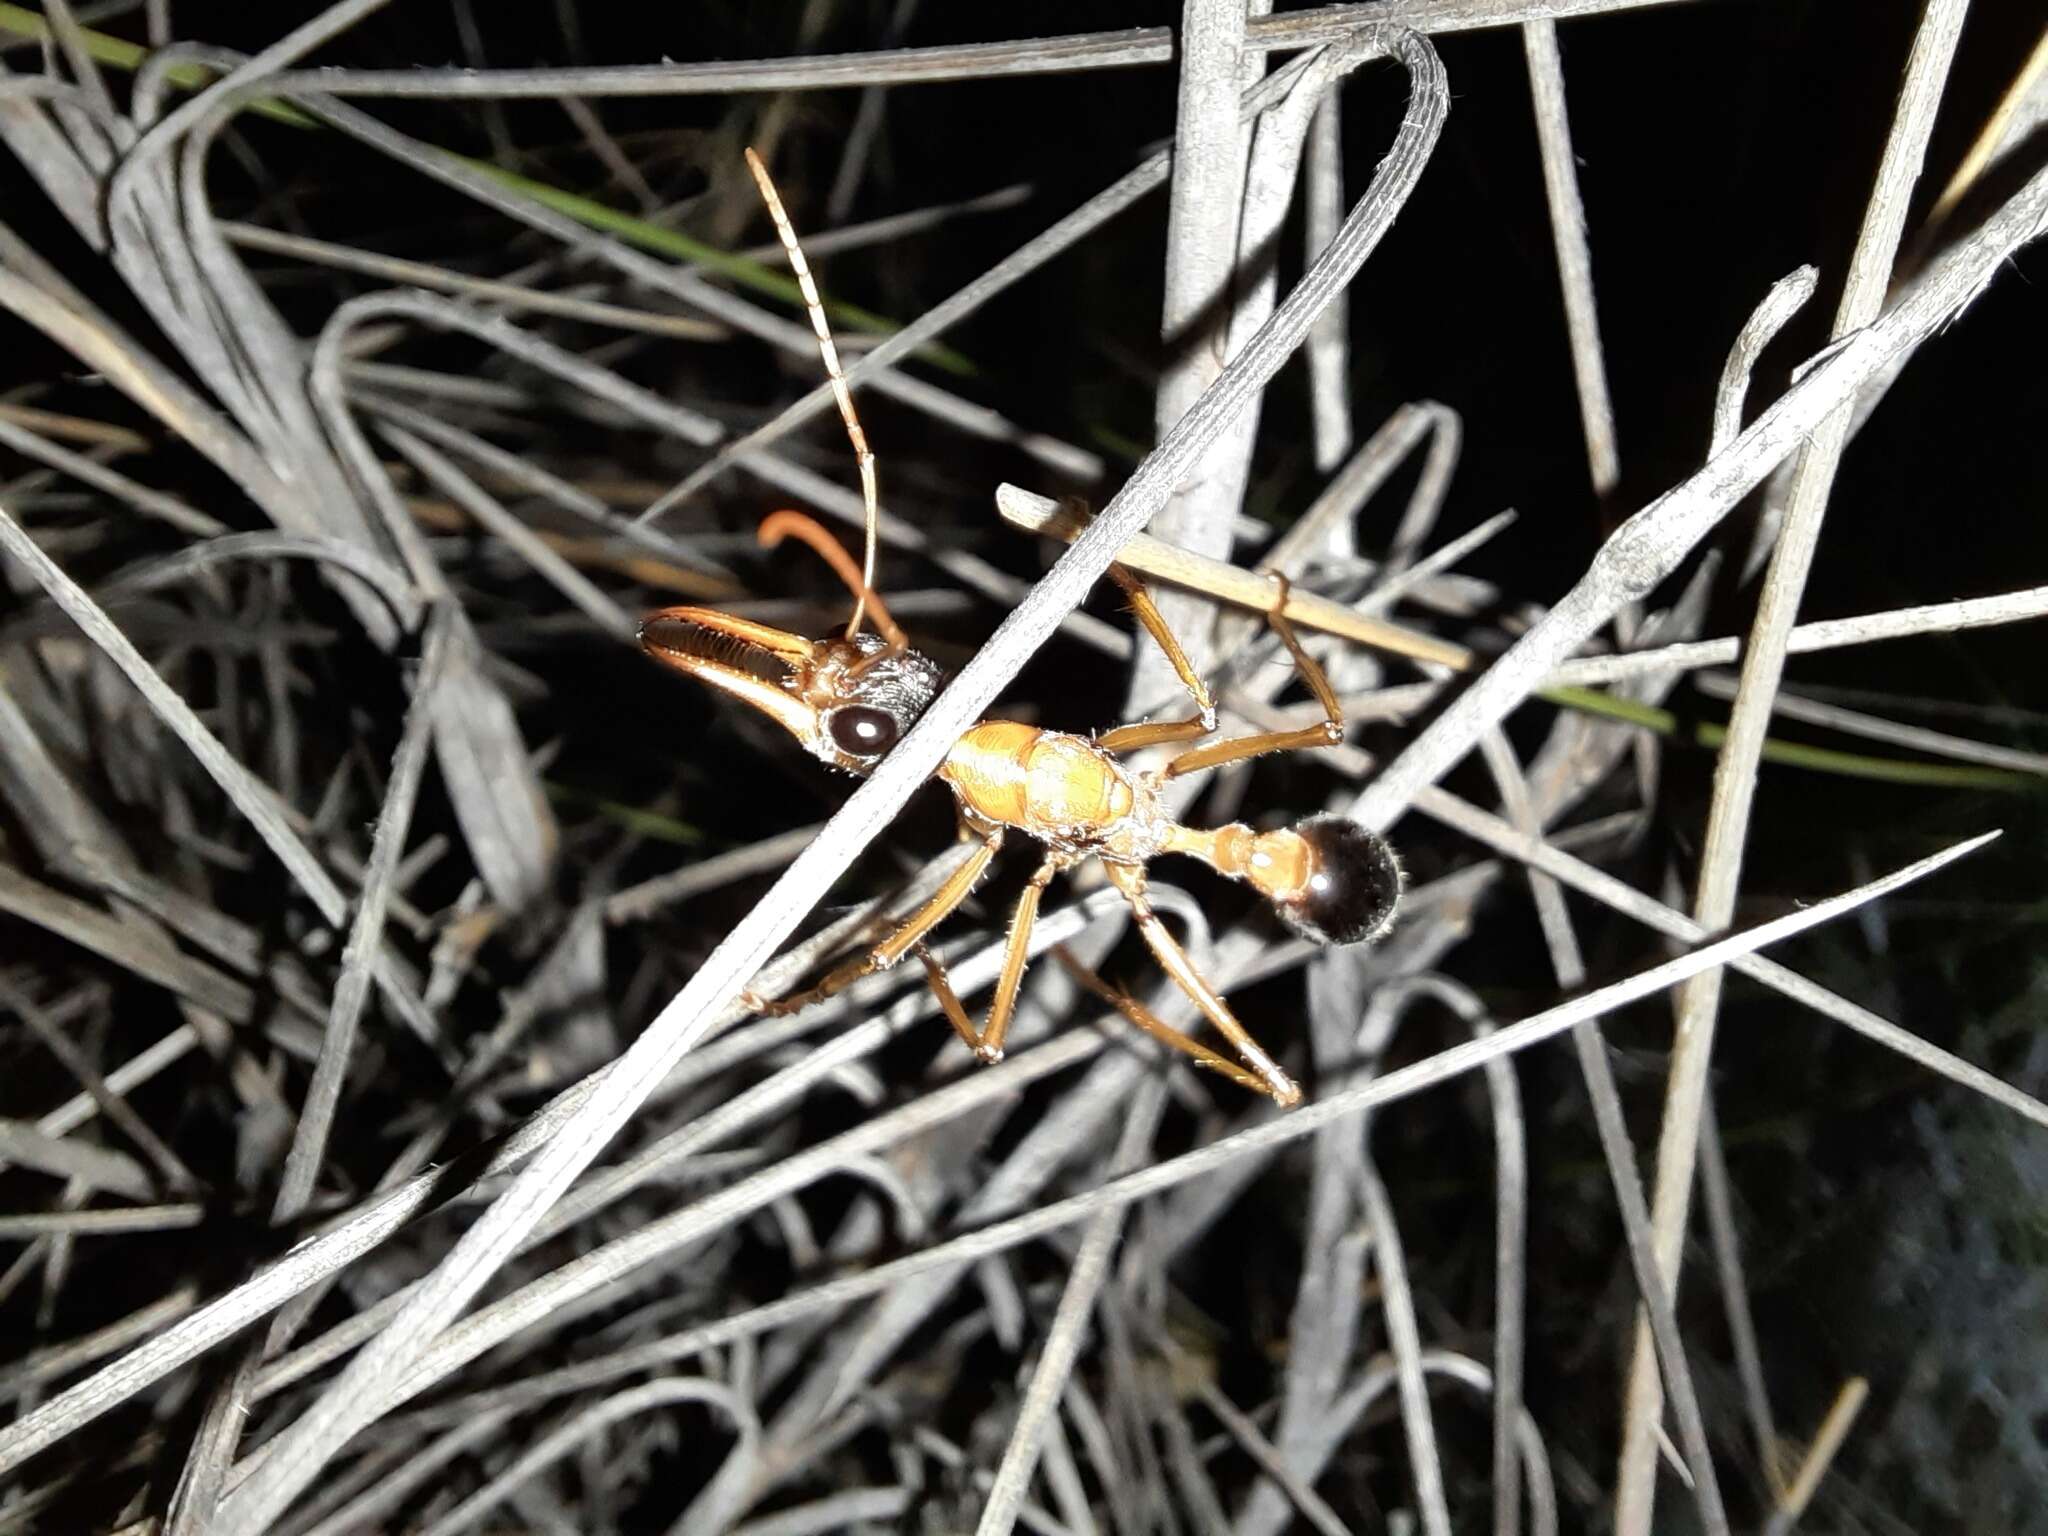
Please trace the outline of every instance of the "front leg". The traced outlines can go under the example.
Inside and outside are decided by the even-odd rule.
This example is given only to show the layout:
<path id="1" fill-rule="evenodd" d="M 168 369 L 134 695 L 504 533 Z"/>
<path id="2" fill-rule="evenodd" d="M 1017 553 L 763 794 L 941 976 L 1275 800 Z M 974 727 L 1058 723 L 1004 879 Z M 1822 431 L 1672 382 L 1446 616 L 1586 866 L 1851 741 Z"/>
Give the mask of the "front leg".
<path id="1" fill-rule="evenodd" d="M 750 991 L 742 994 L 742 1002 L 756 1013 L 766 1016 L 787 1016 L 832 996 L 869 974 L 892 966 L 914 947 L 918 947 L 928 932 L 959 908 L 986 870 L 1003 842 L 1004 831 L 998 824 L 975 830 L 982 843 L 921 907 L 907 917 L 888 938 L 842 963 L 812 987 L 776 1000 L 761 999 Z"/>
<path id="2" fill-rule="evenodd" d="M 1113 753 L 1134 751 L 1147 746 L 1198 739 L 1216 730 L 1217 712 L 1212 693 L 1158 609 L 1142 579 L 1121 564 L 1110 564 L 1107 574 L 1124 592 L 1130 609 L 1166 657 L 1192 699 L 1195 711 L 1188 719 L 1140 723 L 1114 728 L 1099 737 L 1096 744 Z M 1062 502 L 1077 523 L 1085 526 L 1092 514 L 1081 499 L 1069 497 Z"/>
<path id="3" fill-rule="evenodd" d="M 1322 667 L 1306 651 L 1284 613 L 1289 589 L 1287 578 L 1274 573 L 1280 590 L 1267 619 L 1292 656 L 1298 673 L 1324 709 L 1326 719 L 1320 724 L 1293 730 L 1271 731 L 1209 744 L 1189 750 L 1172 759 L 1161 772 L 1166 780 L 1271 753 L 1334 746 L 1344 741 L 1344 724 L 1341 704 Z"/>

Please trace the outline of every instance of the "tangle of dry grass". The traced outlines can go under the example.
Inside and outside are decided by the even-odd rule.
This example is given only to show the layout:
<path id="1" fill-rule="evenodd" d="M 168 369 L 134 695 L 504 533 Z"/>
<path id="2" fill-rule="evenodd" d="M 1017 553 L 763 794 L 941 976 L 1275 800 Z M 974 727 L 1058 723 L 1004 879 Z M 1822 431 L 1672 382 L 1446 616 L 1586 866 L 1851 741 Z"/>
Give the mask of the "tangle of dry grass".
<path id="1" fill-rule="evenodd" d="M 1964 6 L 1928 5 L 1849 264 L 1711 297 L 1742 325 L 1682 468 L 1641 481 L 1622 367 L 1644 344 L 1602 316 L 1614 215 L 1580 184 L 1604 119 L 1566 113 L 1573 48 L 1664 0 L 1404 0 L 1293 11 L 1189 0 L 1178 25 L 965 43 L 909 5 L 816 5 L 776 57 L 744 57 L 770 23 L 707 8 L 705 57 L 601 64 L 597 8 L 558 4 L 540 67 L 530 26 L 450 0 L 449 58 L 409 58 L 386 0 L 345 0 L 233 53 L 177 7 L 0 4 L 0 140 L 24 196 L 0 222 L 0 307 L 23 358 L 0 401 L 0 559 L 16 601 L 0 632 L 0 1031 L 7 1056 L 0 1531 L 725 1530 L 1345 1531 L 1404 1511 L 1434 1536 L 1462 1528 L 1649 1531 L 1655 1495 L 1686 1500 L 1703 1530 L 1790 1529 L 1818 1504 L 1876 1531 L 1858 1446 L 1882 1398 L 1856 1363 L 1819 1393 L 1763 1316 L 1782 1268 L 1768 1179 L 1747 1184 L 1716 1100 L 1739 1063 L 1820 1060 L 1832 1026 L 1880 1047 L 1876 1100 L 1945 1082 L 1968 1135 L 1913 1126 L 1946 1159 L 1990 1136 L 2023 1181 L 2048 1123 L 2034 1052 L 1915 1002 L 1887 927 L 1916 900 L 1964 900 L 2002 821 L 2037 816 L 2042 751 L 1894 716 L 2028 691 L 2025 677 L 1855 709 L 1786 683 L 1787 658 L 1821 652 L 1880 681 L 1873 646 L 2038 621 L 2048 601 L 2015 538 L 2010 592 L 1873 603 L 1863 618 L 1801 620 L 1825 508 L 1865 426 L 2048 222 L 2029 61 L 1965 149 L 1938 137 Z M 1005 1062 L 972 1067 L 909 974 L 884 973 L 792 1018 L 748 1014 L 934 891 L 961 855 L 892 866 L 881 845 L 962 731 L 1009 693 L 1151 711 L 1177 686 L 1157 655 L 1083 604 L 1119 558 L 1171 591 L 1163 607 L 1240 728 L 1302 724 L 1260 611 L 1280 598 L 1337 680 L 1352 730 L 1311 762 L 1233 767 L 1174 786 L 1191 820 L 1340 809 L 1402 843 L 1413 874 L 1400 926 L 1373 949 L 1314 951 L 1217 886 L 1152 888 L 1206 974 L 1245 998 L 1312 1094 L 1284 1114 L 1153 1050 L 1050 964 L 1031 973 Z M 738 146 L 831 173 L 788 181 L 860 399 L 881 402 L 882 589 L 953 680 L 872 776 L 844 797 L 773 767 L 787 747 L 669 687 L 632 647 L 637 615 L 676 595 L 819 633 L 842 618 L 793 560 L 752 546 L 760 485 L 857 526 L 815 349 L 738 168 Z M 1436 239 L 1449 134 L 1464 33 L 1512 39 L 1534 119 L 1523 176 L 1557 262 L 1555 345 L 1507 365 L 1573 405 L 1573 505 L 1466 508 L 1456 478 L 1489 448 L 1457 403 L 1381 400 L 1359 338 L 1390 335 L 1404 241 Z M 1053 172 L 946 199 L 903 197 L 898 91 L 1111 89 L 1172 69 L 1160 116 L 1071 195 Z M 1000 337 L 1069 345 L 1077 372 L 1129 361 L 1117 340 L 1006 320 L 1078 263 L 1140 242 L 1163 299 L 1160 350 L 1111 391 L 1157 430 L 1125 474 L 1115 428 L 994 386 Z M 1851 776 L 1962 808 L 1941 825 L 1850 844 L 1854 876 L 1753 881 L 1764 774 Z M 1126 935 L 1114 891 L 1079 886 L 1031 936 L 1119 972 Z M 938 934 L 961 991 L 994 982 L 1001 923 L 973 908 Z M 1728 973 L 1791 1003 L 1779 1042 L 1722 1039 Z M 1706 1324 L 1679 1284 L 1696 1158 L 1718 1307 Z M 1591 530 L 1561 587 L 1520 582 L 1511 552 Z M 1586 1358 L 1633 1370 L 1627 1407 L 1565 1379 Z M 1679 793 L 1690 740 L 1719 749 L 1710 791 Z M 1100 501 L 1084 527 L 1010 479 Z M 1798 329 L 1808 297 L 1841 291 L 1827 336 Z M 1661 1097 L 1653 1180 L 1631 1134 Z M 1676 1032 L 1635 1006 L 1675 990 Z M 1769 369 L 1781 330 L 1813 355 Z"/>

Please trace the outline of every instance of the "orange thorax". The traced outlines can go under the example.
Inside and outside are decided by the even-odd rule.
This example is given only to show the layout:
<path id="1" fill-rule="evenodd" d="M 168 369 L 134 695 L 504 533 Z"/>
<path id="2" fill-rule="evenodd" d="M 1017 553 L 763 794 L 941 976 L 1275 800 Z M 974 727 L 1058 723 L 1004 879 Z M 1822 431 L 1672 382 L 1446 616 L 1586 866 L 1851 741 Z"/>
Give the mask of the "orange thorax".
<path id="1" fill-rule="evenodd" d="M 939 771 L 972 811 L 989 820 L 1040 836 L 1063 836 L 1088 841 L 1111 830 L 1132 812 L 1137 798 L 1130 780 L 1108 755 L 1084 738 L 1016 722 L 993 720 L 974 725 L 955 745 Z"/>

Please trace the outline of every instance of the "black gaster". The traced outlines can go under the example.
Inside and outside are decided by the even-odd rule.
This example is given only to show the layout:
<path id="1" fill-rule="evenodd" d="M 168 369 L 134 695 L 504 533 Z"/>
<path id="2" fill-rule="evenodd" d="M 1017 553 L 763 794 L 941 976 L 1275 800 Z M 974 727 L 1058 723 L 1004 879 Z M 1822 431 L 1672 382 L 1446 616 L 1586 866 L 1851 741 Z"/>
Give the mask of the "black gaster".
<path id="1" fill-rule="evenodd" d="M 1276 902 L 1277 914 L 1298 935 L 1321 945 L 1347 945 L 1369 941 L 1381 935 L 1390 925 L 1403 889 L 1402 867 L 1388 842 L 1356 821 L 1336 816 L 1319 816 L 1303 822 L 1293 830 L 1311 845 L 1317 864 L 1306 891 L 1293 900 Z"/>

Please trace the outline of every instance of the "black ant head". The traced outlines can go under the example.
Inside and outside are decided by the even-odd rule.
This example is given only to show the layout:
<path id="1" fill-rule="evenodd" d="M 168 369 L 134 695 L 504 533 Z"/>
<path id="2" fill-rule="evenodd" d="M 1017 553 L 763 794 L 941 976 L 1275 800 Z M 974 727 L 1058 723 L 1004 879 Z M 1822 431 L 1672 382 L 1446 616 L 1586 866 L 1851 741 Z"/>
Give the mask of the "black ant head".
<path id="1" fill-rule="evenodd" d="M 639 641 L 654 658 L 758 709 L 784 727 L 821 761 L 865 778 L 930 704 L 944 680 L 938 666 L 921 654 L 867 633 L 815 641 L 711 609 L 676 607 L 653 613 L 640 625 Z"/>
<path id="2" fill-rule="evenodd" d="M 1297 935 L 1320 945 L 1349 945 L 1377 940 L 1391 928 L 1404 887 L 1404 874 L 1397 855 L 1385 839 L 1355 821 L 1332 815 L 1314 817 L 1284 831 L 1263 834 L 1259 840 L 1275 874 L 1263 879 L 1255 868 L 1252 880 L 1269 896 L 1278 915 Z"/>

